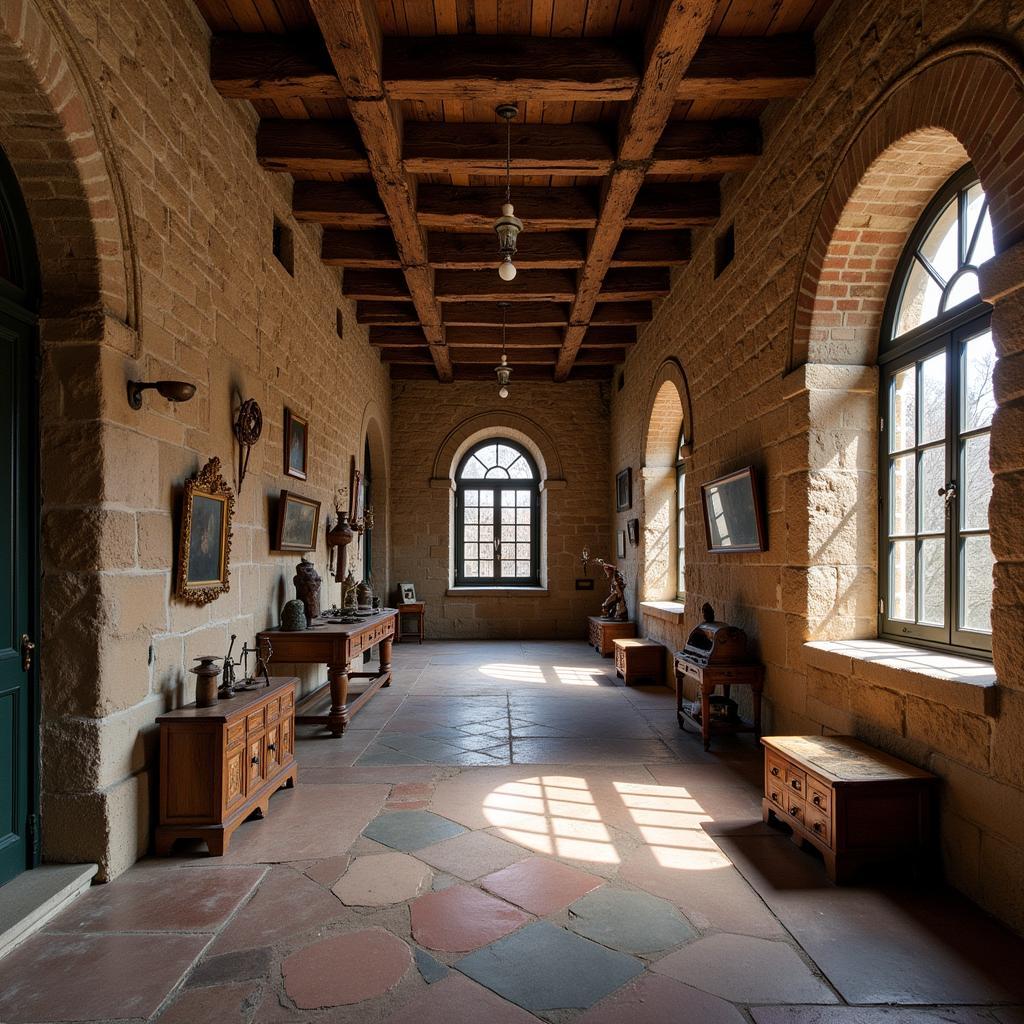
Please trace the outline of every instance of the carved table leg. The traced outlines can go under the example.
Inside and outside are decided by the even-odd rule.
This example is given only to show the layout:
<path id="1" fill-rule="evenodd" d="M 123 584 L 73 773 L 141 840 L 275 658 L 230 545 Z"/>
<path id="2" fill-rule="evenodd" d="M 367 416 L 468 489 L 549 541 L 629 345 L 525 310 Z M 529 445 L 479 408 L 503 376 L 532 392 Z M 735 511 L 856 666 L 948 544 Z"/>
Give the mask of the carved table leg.
<path id="1" fill-rule="evenodd" d="M 382 684 L 382 688 L 390 687 L 391 681 L 391 676 L 393 637 L 389 636 L 381 641 L 380 646 L 380 670 L 381 674 L 387 673 L 388 679 Z"/>
<path id="2" fill-rule="evenodd" d="M 349 681 L 349 662 L 342 665 L 330 665 L 328 671 L 331 696 L 331 706 L 328 718 L 328 728 L 333 736 L 340 737 L 347 727 L 349 720 L 347 705 L 347 700 Z"/>

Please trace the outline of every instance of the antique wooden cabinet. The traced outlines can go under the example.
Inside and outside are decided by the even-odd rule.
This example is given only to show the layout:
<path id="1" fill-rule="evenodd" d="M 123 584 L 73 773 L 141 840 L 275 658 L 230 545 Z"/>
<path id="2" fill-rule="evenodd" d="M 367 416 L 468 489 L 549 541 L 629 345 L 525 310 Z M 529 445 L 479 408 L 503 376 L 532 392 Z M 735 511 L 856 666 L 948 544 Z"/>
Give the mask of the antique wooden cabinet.
<path id="1" fill-rule="evenodd" d="M 935 776 L 872 748 L 849 736 L 775 736 L 762 739 L 765 750 L 765 786 L 762 804 L 764 821 L 773 817 L 792 828 L 794 841 L 807 842 L 822 853 L 829 876 L 835 881 L 846 881 L 864 866 L 882 863 L 908 863 L 916 869 L 933 866 L 935 847 Z"/>
<path id="2" fill-rule="evenodd" d="M 614 620 L 608 620 L 598 616 L 589 616 L 588 621 L 588 643 L 592 646 L 603 656 L 610 656 L 613 652 L 612 642 L 618 638 L 628 638 L 635 637 L 636 631 L 635 623 L 626 621 Z"/>
<path id="3" fill-rule="evenodd" d="M 632 685 L 640 680 L 659 685 L 663 683 L 665 671 L 665 647 L 656 641 L 642 638 L 618 638 L 613 641 L 615 667 L 617 675 L 622 678 L 626 685 Z"/>
<path id="4" fill-rule="evenodd" d="M 243 693 L 210 707 L 198 708 L 193 704 L 160 716 L 160 778 L 159 823 L 156 834 L 156 854 L 166 856 L 177 838 L 204 839 L 211 854 L 222 856 L 236 827 L 256 811 L 261 818 L 267 811 L 270 797 L 281 786 L 293 786 L 298 776 L 294 755 L 295 695 L 298 680 L 294 677 L 271 677 L 271 686 Z"/>

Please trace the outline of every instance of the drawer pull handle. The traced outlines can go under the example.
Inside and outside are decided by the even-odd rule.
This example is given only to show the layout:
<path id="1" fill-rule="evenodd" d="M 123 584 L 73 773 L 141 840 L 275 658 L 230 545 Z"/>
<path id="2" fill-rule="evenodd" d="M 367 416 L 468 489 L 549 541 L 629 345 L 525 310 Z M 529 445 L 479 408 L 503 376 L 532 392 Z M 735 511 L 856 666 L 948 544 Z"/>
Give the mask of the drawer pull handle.
<path id="1" fill-rule="evenodd" d="M 258 755 L 254 755 L 251 759 L 252 766 L 259 765 L 260 759 Z"/>
<path id="2" fill-rule="evenodd" d="M 276 743 L 270 743 L 272 744 L 268 744 L 268 752 L 275 752 L 277 748 Z"/>
<path id="3" fill-rule="evenodd" d="M 771 767 L 771 774 L 774 776 L 780 776 L 780 769 L 776 766 Z"/>
<path id="4" fill-rule="evenodd" d="M 823 831 L 823 823 L 815 821 L 813 825 L 814 830 L 819 833 Z"/>
<path id="5" fill-rule="evenodd" d="M 822 804 L 821 797 L 818 795 L 814 795 L 812 800 L 813 804 L 820 807 Z"/>
<path id="6" fill-rule="evenodd" d="M 771 799 L 777 803 L 781 803 L 780 799 L 779 794 L 773 792 L 771 795 Z"/>
<path id="7" fill-rule="evenodd" d="M 800 790 L 800 784 L 799 780 L 793 779 L 791 782 L 791 786 L 796 790 Z"/>
<path id="8" fill-rule="evenodd" d="M 795 806 L 789 809 L 790 816 L 796 816 L 799 812 L 799 808 Z"/>

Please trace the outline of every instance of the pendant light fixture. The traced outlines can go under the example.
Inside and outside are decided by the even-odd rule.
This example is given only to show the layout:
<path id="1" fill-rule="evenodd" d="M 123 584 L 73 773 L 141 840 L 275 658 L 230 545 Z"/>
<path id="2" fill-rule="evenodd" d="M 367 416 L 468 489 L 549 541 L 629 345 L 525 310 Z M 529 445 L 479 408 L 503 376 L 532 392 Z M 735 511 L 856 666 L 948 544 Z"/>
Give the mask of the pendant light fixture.
<path id="1" fill-rule="evenodd" d="M 499 387 L 498 394 L 500 398 L 505 399 L 509 396 L 508 386 L 512 369 L 507 362 L 506 349 L 506 312 L 509 302 L 502 302 L 498 304 L 502 311 L 502 343 L 501 362 L 495 369 Z"/>
<path id="2" fill-rule="evenodd" d="M 506 121 L 505 201 L 502 207 L 502 214 L 494 225 L 499 243 L 499 250 L 502 260 L 499 266 L 499 275 L 503 281 L 513 281 L 517 272 L 512 260 L 516 253 L 516 239 L 523 227 L 522 221 L 515 216 L 510 193 L 510 171 L 511 121 L 518 116 L 518 107 L 514 104 L 502 104 L 496 108 L 496 113 Z"/>

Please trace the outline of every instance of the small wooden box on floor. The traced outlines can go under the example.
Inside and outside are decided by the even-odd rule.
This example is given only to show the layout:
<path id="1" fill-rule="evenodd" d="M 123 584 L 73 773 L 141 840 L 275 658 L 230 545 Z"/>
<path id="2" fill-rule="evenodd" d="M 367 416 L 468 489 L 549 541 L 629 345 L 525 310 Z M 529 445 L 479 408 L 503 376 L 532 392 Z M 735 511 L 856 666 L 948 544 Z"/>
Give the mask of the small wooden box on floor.
<path id="1" fill-rule="evenodd" d="M 205 841 L 211 854 L 221 855 L 226 851 L 233 831 L 256 810 L 265 815 L 271 795 L 283 785 L 293 786 L 298 775 L 294 757 L 295 677 L 271 677 L 271 686 L 243 693 L 201 709 L 192 704 L 160 716 L 160 801 L 155 853 L 166 856 L 177 838 L 197 838 Z"/>
<path id="2" fill-rule="evenodd" d="M 663 685 L 665 664 L 665 647 L 656 641 L 642 638 L 620 638 L 613 641 L 615 667 L 617 675 L 623 679 L 626 685 L 632 685 L 637 682 L 643 681 L 657 685 Z"/>
<path id="3" fill-rule="evenodd" d="M 614 620 L 608 620 L 598 616 L 589 616 L 588 621 L 588 643 L 603 656 L 610 656 L 613 652 L 613 640 L 621 638 L 633 638 L 636 634 L 636 627 L 634 622 Z"/>
<path id="4" fill-rule="evenodd" d="M 851 737 L 779 736 L 762 738 L 765 749 L 765 789 L 762 803 L 765 822 L 772 816 L 792 827 L 794 841 L 806 841 L 822 853 L 830 878 L 839 882 L 850 879 L 861 867 L 886 863 L 909 864 L 915 868 L 931 868 L 935 855 L 935 787 L 939 779 L 927 772 L 874 749 Z"/>

